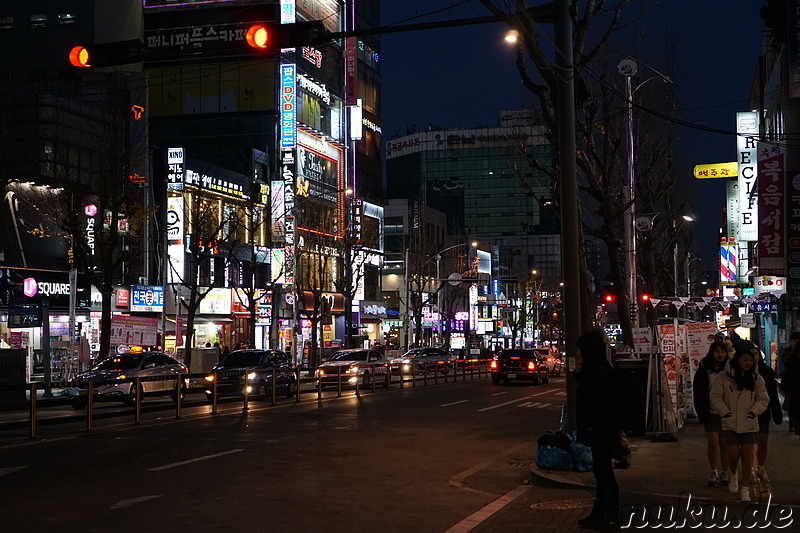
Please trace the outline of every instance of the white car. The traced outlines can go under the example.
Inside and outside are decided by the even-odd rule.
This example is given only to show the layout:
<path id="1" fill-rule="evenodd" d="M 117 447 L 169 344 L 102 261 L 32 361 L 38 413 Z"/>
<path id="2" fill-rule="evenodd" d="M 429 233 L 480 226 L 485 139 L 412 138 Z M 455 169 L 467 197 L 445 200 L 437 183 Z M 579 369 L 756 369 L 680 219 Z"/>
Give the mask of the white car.
<path id="1" fill-rule="evenodd" d="M 451 370 L 453 365 L 453 357 L 450 352 L 441 348 L 431 347 L 426 347 L 422 348 L 413 348 L 398 358 L 394 358 L 390 362 L 392 374 L 399 375 L 401 370 L 405 374 L 409 374 L 413 372 L 419 374 L 434 372 L 438 371 L 445 374 Z"/>
<path id="2" fill-rule="evenodd" d="M 169 395 L 176 399 L 176 377 L 180 374 L 188 373 L 188 368 L 177 360 L 163 353 L 157 352 L 143 352 L 136 354 L 127 354 L 110 356 L 98 362 L 86 371 L 79 374 L 73 379 L 73 385 L 66 388 L 66 395 L 72 398 L 72 404 L 77 410 L 87 405 L 88 382 L 92 381 L 98 399 L 108 399 L 132 403 L 136 393 L 136 382 L 130 378 L 143 377 L 163 377 L 158 380 L 141 380 L 140 385 L 140 394 Z M 185 380 L 181 380 L 181 390 L 186 386 Z"/>

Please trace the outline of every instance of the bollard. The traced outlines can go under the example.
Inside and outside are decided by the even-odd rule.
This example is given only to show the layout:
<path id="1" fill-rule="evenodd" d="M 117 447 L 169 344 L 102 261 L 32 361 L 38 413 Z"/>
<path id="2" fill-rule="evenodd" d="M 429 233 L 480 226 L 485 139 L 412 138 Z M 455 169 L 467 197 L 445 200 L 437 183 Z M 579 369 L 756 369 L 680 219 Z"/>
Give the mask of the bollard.
<path id="1" fill-rule="evenodd" d="M 398 366 L 399 373 L 400 379 L 400 389 L 404 389 L 404 381 L 405 377 L 404 366 L 401 362 Z M 391 370 L 391 367 L 389 367 L 389 370 Z"/>
<path id="2" fill-rule="evenodd" d="M 275 405 L 276 403 L 276 389 L 277 381 L 276 379 L 277 369 L 273 369 L 271 383 L 272 387 L 271 394 L 271 405 Z"/>
<path id="3" fill-rule="evenodd" d="M 300 375 L 300 369 L 295 367 L 294 371 L 296 380 L 295 384 L 296 386 L 295 394 L 296 398 L 296 402 L 300 402 L 300 386 L 301 382 Z"/>
<path id="4" fill-rule="evenodd" d="M 428 386 L 428 380 L 427 363 L 423 363 L 422 365 L 423 369 L 423 382 L 424 386 Z"/>
<path id="5" fill-rule="evenodd" d="M 93 381 L 90 380 L 88 383 L 87 398 L 87 425 L 86 430 L 90 432 L 93 428 L 93 398 L 94 388 Z"/>
<path id="6" fill-rule="evenodd" d="M 181 419 L 182 403 L 182 398 L 183 384 L 180 373 L 176 378 L 176 419 Z"/>
<path id="7" fill-rule="evenodd" d="M 33 439 L 36 435 L 37 404 L 37 387 L 36 383 L 32 383 L 30 391 L 30 427 L 29 438 Z"/>
<path id="8" fill-rule="evenodd" d="M 243 407 L 242 411 L 245 412 L 249 410 L 249 395 L 248 386 L 247 371 L 244 371 L 243 397 Z"/>
<path id="9" fill-rule="evenodd" d="M 411 375 L 412 388 L 416 388 L 416 364 L 412 362 L 411 367 L 410 365 Z"/>
<path id="10" fill-rule="evenodd" d="M 135 424 L 140 424 L 141 420 L 141 403 L 142 399 L 141 394 L 141 377 L 136 377 L 134 382 L 135 386 L 134 400 L 135 406 Z"/>
<path id="11" fill-rule="evenodd" d="M 438 385 L 438 372 L 434 364 L 434 385 Z"/>
<path id="12" fill-rule="evenodd" d="M 376 385 L 375 382 L 377 380 L 373 379 L 371 381 L 371 392 L 373 392 L 374 394 Z"/>
<path id="13" fill-rule="evenodd" d="M 355 389 L 355 396 L 358 397 L 360 396 L 359 389 L 359 381 L 360 381 L 359 377 L 358 372 L 356 372 Z M 364 376 L 368 375 L 368 371 L 365 371 Z"/>
<path id="14" fill-rule="evenodd" d="M 337 367 L 337 397 L 341 397 L 342 395 L 342 380 L 341 382 L 342 375 L 342 367 L 341 365 Z"/>
<path id="15" fill-rule="evenodd" d="M 217 414 L 218 391 L 217 387 L 218 377 L 218 372 L 215 370 L 212 374 L 213 378 L 212 385 L 212 414 Z"/>
<path id="16" fill-rule="evenodd" d="M 322 377 L 324 374 L 318 368 L 317 371 L 318 376 L 317 385 L 317 399 L 320 400 L 322 396 Z"/>

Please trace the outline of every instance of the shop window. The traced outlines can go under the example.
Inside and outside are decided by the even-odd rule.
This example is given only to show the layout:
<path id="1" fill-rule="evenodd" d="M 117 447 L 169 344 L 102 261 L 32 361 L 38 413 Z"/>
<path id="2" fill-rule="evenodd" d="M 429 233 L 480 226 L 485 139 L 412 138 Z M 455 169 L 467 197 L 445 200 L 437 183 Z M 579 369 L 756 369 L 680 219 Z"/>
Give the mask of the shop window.
<path id="1" fill-rule="evenodd" d="M 0 30 L 9 30 L 13 28 L 13 16 L 0 16 Z"/>
<path id="2" fill-rule="evenodd" d="M 58 25 L 74 24 L 76 21 L 76 12 L 66 12 L 58 15 Z"/>

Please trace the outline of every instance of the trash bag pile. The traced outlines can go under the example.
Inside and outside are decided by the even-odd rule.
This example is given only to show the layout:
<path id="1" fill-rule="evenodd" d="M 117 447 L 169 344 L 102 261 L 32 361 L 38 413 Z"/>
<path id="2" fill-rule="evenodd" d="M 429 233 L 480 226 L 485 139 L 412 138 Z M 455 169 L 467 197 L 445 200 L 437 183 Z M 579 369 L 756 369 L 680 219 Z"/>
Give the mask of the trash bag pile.
<path id="1" fill-rule="evenodd" d="M 538 467 L 545 470 L 586 472 L 592 470 L 592 460 L 590 448 L 577 442 L 567 434 L 561 431 L 553 433 L 547 430 L 538 440 L 538 450 L 535 462 Z"/>

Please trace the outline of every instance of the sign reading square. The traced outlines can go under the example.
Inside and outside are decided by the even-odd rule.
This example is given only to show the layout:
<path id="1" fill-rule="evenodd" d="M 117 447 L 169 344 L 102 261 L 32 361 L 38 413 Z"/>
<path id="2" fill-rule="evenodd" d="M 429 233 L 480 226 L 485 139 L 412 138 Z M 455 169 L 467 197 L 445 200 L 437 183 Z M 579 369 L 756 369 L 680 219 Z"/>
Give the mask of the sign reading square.
<path id="1" fill-rule="evenodd" d="M 135 312 L 163 312 L 163 307 L 164 290 L 162 286 L 150 286 L 134 285 L 131 290 L 130 311 Z"/>

